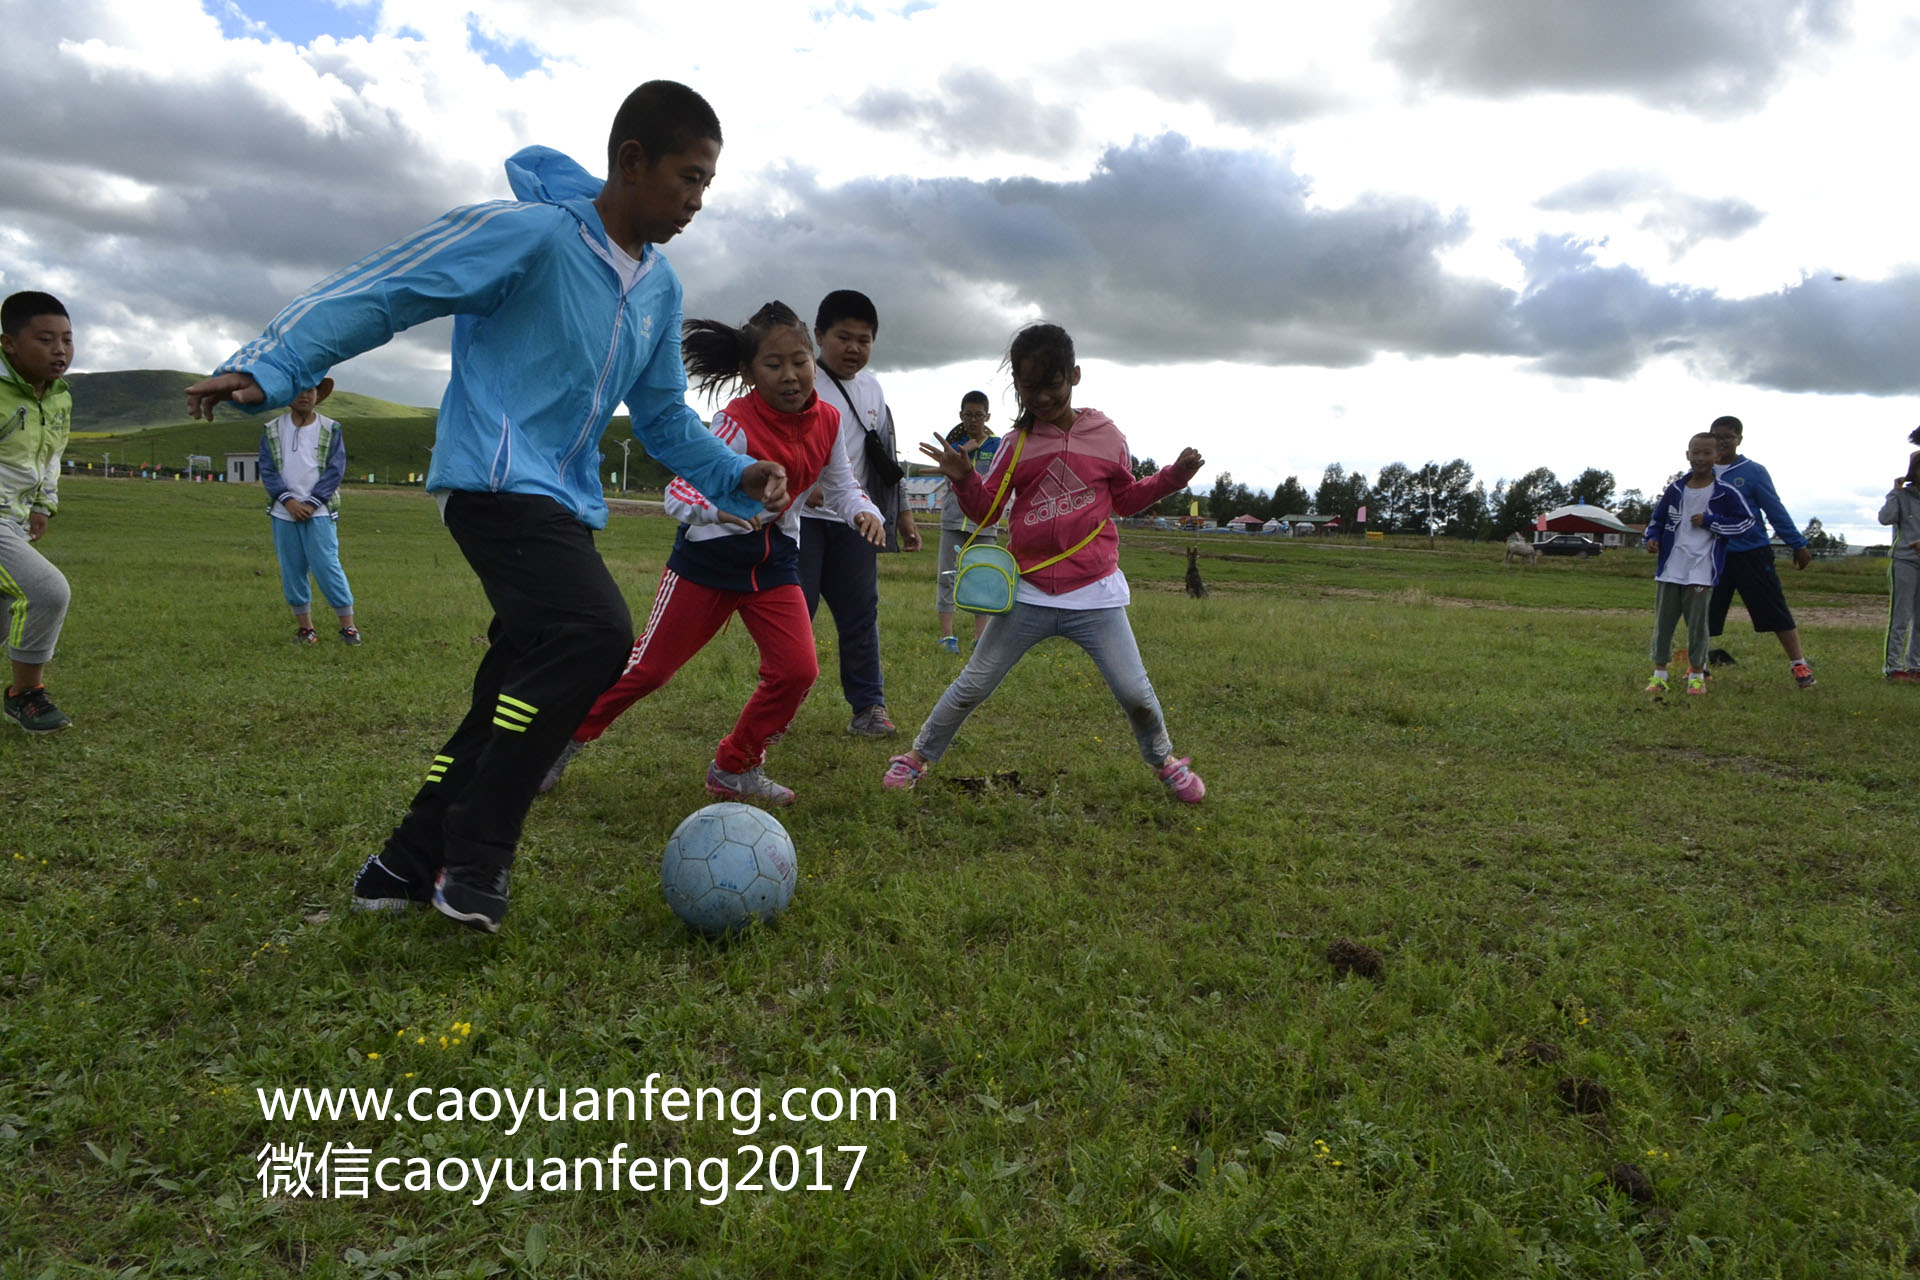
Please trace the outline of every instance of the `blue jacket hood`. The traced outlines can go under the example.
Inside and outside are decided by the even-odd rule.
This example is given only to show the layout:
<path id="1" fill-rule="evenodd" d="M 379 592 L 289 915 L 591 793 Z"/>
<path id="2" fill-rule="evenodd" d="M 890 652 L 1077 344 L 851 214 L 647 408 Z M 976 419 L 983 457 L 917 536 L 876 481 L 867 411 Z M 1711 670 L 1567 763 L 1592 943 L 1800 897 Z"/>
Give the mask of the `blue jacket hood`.
<path id="1" fill-rule="evenodd" d="M 590 201 L 600 193 L 605 184 L 568 156 L 550 148 L 535 145 L 527 147 L 516 153 L 504 163 L 510 186 L 516 197 L 522 200 L 554 204 L 567 204 L 582 199 Z"/>

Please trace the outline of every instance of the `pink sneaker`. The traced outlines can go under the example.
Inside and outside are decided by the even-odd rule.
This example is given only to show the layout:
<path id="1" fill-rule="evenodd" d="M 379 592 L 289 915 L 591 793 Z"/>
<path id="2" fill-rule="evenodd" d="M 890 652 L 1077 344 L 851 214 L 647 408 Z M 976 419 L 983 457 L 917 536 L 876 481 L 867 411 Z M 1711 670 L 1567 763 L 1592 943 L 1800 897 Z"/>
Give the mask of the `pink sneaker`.
<path id="1" fill-rule="evenodd" d="M 1188 804 L 1199 804 L 1206 794 L 1206 787 L 1201 777 L 1189 767 L 1190 758 L 1171 759 L 1157 774 L 1177 799 Z"/>
<path id="2" fill-rule="evenodd" d="M 910 753 L 892 757 L 882 780 L 883 787 L 891 789 L 912 789 L 917 781 L 924 775 L 927 766 L 920 764 Z"/>

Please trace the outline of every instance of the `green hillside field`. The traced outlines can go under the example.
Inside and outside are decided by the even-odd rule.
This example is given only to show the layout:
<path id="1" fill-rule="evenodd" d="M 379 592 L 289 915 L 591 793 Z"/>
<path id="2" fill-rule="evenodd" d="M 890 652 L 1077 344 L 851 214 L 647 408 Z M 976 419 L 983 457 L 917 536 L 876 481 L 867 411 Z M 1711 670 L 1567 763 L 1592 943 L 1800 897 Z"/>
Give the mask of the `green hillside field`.
<path id="1" fill-rule="evenodd" d="M 205 375 L 174 370 L 127 370 L 71 375 L 67 379 L 74 398 L 76 427 L 88 437 L 97 432 L 121 433 L 186 422 L 183 389 Z M 436 410 L 410 406 L 338 389 L 327 400 L 328 415 L 344 422 L 351 418 L 424 419 L 431 422 Z M 247 422 L 254 416 L 226 405 L 216 410 L 216 422 Z"/>
<path id="2" fill-rule="evenodd" d="M 99 475 L 110 460 L 117 473 L 121 467 L 184 469 L 189 454 L 209 456 L 215 473 L 224 473 L 226 454 L 258 451 L 262 418 L 240 417 L 208 423 L 191 422 L 109 434 L 76 433 L 65 454 L 79 473 Z M 437 417 L 429 411 L 425 416 L 360 416 L 330 412 L 343 425 L 348 450 L 348 484 L 365 483 L 371 474 L 381 484 L 406 484 L 410 475 L 423 476 L 429 463 Z M 629 453 L 628 490 L 662 490 L 671 476 L 664 467 L 654 462 L 636 442 Z M 602 477 L 617 477 L 621 463 L 620 440 L 632 440 L 628 418 L 612 419 L 600 445 Z M 329 411 L 337 408 L 338 393 L 326 404 Z M 618 488 L 617 478 L 608 487 Z"/>

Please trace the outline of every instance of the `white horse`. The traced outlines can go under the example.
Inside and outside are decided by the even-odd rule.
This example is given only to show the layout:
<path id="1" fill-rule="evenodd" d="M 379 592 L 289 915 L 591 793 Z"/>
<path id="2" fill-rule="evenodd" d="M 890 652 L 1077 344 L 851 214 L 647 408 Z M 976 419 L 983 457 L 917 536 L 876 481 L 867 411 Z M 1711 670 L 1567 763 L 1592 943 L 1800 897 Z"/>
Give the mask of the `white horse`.
<path id="1" fill-rule="evenodd" d="M 1524 558 L 1529 565 L 1538 561 L 1540 553 L 1536 546 L 1522 534 L 1516 531 L 1505 542 L 1505 563 L 1511 563 L 1517 558 Z"/>

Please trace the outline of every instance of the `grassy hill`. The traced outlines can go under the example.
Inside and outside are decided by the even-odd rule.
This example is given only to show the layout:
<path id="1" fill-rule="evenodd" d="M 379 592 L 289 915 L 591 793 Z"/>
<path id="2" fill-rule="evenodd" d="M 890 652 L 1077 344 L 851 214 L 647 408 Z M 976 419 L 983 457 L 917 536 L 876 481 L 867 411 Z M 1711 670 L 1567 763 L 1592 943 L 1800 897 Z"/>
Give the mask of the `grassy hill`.
<path id="1" fill-rule="evenodd" d="M 182 470 L 189 454 L 210 456 L 216 471 L 224 470 L 226 453 L 257 451 L 263 419 L 224 409 L 212 423 L 190 422 L 128 430 L 106 435 L 81 434 L 70 442 L 66 455 L 77 468 L 98 472 L 109 456 L 115 467 L 145 465 Z M 327 400 L 328 415 L 343 423 L 347 446 L 349 483 L 363 482 L 370 473 L 381 483 L 406 483 L 409 475 L 426 473 L 438 417 L 431 411 L 407 411 L 408 416 L 362 415 L 340 412 L 341 392 Z M 630 452 L 629 489 L 661 490 L 671 476 L 636 443 Z M 617 474 L 621 457 L 620 440 L 632 438 L 627 417 L 614 417 L 601 441 L 602 475 Z M 361 398 L 381 407 L 387 402 Z"/>
<path id="2" fill-rule="evenodd" d="M 205 375 L 169 370 L 124 370 L 68 376 L 75 404 L 75 426 L 88 436 L 98 432 L 122 433 L 185 422 L 183 389 Z M 433 420 L 435 409 L 406 406 L 369 396 L 338 390 L 327 401 L 328 415 L 346 423 L 351 418 Z M 244 422 L 251 416 L 227 405 L 216 410 L 216 422 Z"/>
<path id="3" fill-rule="evenodd" d="M 256 451 L 264 416 L 221 405 L 211 423 L 185 420 L 183 389 L 204 375 L 166 370 L 132 370 L 70 375 L 77 430 L 66 454 L 76 466 L 98 472 L 110 457 L 113 464 L 184 469 L 189 454 L 210 456 L 219 471 L 227 453 Z M 361 482 L 371 474 L 381 483 L 406 483 L 408 476 L 426 472 L 437 419 L 437 409 L 410 406 L 338 389 L 325 402 L 324 411 L 346 428 L 349 482 Z M 629 489 L 661 490 L 672 476 L 635 443 L 628 464 Z M 617 474 L 621 461 L 620 441 L 632 439 L 628 417 L 613 417 L 601 441 L 602 475 Z"/>

